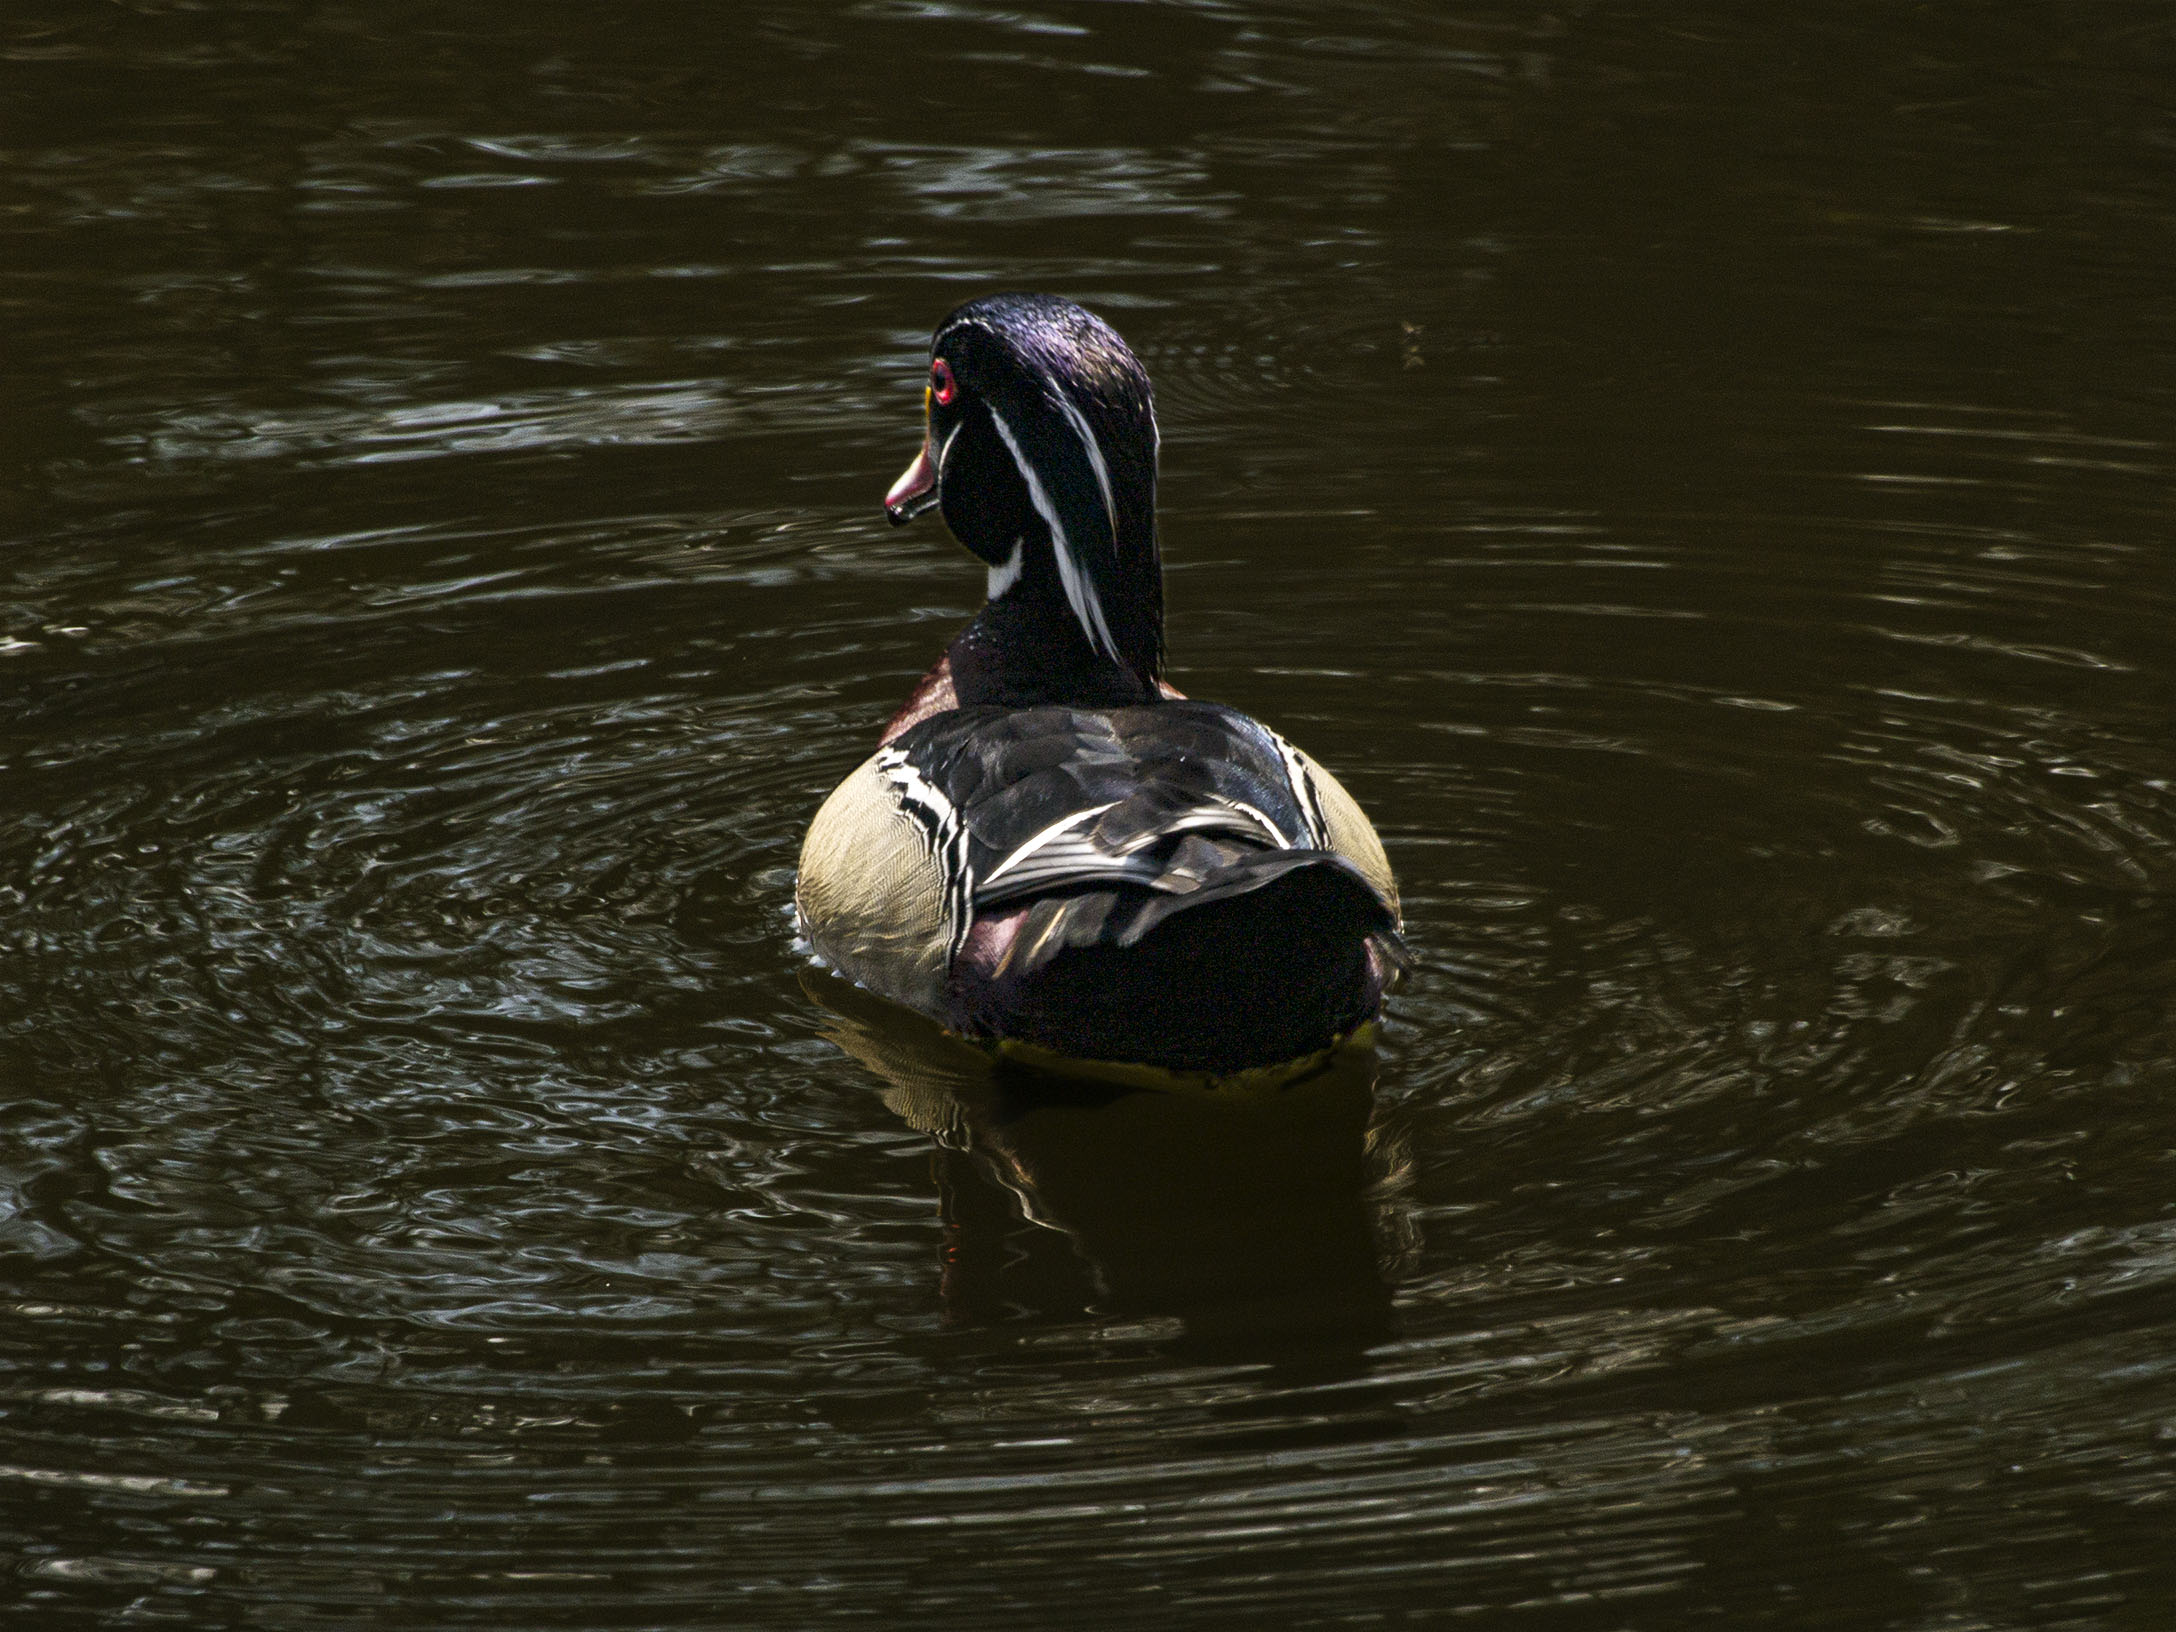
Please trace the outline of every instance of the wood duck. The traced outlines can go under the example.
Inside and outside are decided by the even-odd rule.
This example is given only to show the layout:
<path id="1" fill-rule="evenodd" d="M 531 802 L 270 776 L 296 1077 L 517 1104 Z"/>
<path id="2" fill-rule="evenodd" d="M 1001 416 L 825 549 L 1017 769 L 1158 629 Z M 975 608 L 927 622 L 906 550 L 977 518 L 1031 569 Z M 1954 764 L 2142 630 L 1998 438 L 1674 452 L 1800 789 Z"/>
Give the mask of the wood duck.
<path id="1" fill-rule="evenodd" d="M 955 538 L 988 566 L 987 601 L 888 724 L 876 749 L 818 810 L 801 852 L 796 898 L 801 928 L 818 956 L 847 977 L 972 1039 L 1047 1062 L 1102 1062 L 1216 1076 L 1278 1066 L 1327 1051 L 1371 1021 L 1403 957 L 1397 889 L 1378 837 L 1357 805 L 1328 772 L 1266 726 L 1226 706 L 1187 699 L 1164 681 L 1163 598 L 1154 506 L 1159 435 L 1147 374 L 1115 330 L 1076 303 L 1041 295 L 993 295 L 955 309 L 933 335 L 922 449 L 884 500 L 895 526 L 937 507 Z"/>

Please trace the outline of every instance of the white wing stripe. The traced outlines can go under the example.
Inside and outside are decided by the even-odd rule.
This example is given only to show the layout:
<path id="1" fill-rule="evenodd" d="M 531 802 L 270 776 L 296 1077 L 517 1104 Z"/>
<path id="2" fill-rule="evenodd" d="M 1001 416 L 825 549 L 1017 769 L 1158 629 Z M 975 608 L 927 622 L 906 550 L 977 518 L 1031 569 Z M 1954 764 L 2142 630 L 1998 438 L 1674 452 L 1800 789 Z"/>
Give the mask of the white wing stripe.
<path id="1" fill-rule="evenodd" d="M 1113 801 L 1072 813 L 1042 830 L 1021 844 L 998 866 L 989 872 L 981 882 L 986 887 L 1054 840 L 1074 827 L 1114 807 L 1119 801 Z"/>
<path id="2" fill-rule="evenodd" d="M 1273 838 L 1278 848 L 1288 849 L 1293 847 L 1291 842 L 1272 820 L 1264 813 L 1252 805 L 1239 801 L 1228 801 L 1234 810 L 1242 812 L 1259 823 L 1261 829 Z"/>
<path id="3" fill-rule="evenodd" d="M 1264 812 L 1244 802 L 1218 798 L 1213 804 L 1199 805 L 1168 817 L 1117 846 L 1077 831 L 1086 821 L 1124 802 L 1118 801 L 1068 815 L 1023 843 L 997 868 L 976 882 L 973 893 L 976 906 L 988 906 L 1029 895 L 1047 887 L 1131 883 L 1158 889 L 1170 888 L 1169 854 L 1156 853 L 1166 841 L 1178 835 L 1197 832 L 1219 834 L 1254 844 L 1268 843 L 1278 849 L 1293 849 L 1293 843 Z"/>

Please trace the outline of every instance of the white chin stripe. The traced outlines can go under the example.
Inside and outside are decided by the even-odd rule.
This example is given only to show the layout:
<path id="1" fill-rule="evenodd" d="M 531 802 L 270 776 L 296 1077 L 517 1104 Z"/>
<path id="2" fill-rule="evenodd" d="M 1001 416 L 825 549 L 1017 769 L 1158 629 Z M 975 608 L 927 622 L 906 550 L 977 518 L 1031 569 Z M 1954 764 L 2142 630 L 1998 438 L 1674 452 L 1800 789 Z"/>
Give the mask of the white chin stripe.
<path id="1" fill-rule="evenodd" d="M 1009 556 L 1003 564 L 988 568 L 987 587 L 987 599 L 995 601 L 1008 592 L 1017 583 L 1022 571 L 1024 540 L 1016 539 Z"/>
<path id="2" fill-rule="evenodd" d="M 1074 557 L 1065 529 L 1041 480 L 1025 457 L 1007 422 L 991 407 L 990 416 L 1025 483 L 1031 503 L 1051 533 L 1053 552 L 1068 603 L 1092 646 L 1116 662 L 1119 657 L 1094 585 Z"/>

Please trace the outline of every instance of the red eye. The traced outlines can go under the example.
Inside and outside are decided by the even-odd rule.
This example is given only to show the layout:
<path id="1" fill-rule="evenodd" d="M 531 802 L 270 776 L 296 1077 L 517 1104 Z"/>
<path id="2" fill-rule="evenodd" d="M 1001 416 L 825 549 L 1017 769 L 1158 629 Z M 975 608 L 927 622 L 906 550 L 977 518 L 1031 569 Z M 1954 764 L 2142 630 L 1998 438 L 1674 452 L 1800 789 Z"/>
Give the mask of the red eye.
<path id="1" fill-rule="evenodd" d="M 933 361 L 931 375 L 931 387 L 935 401 L 941 405 L 949 405 L 957 396 L 957 386 L 950 367 L 944 359 L 940 358 Z"/>

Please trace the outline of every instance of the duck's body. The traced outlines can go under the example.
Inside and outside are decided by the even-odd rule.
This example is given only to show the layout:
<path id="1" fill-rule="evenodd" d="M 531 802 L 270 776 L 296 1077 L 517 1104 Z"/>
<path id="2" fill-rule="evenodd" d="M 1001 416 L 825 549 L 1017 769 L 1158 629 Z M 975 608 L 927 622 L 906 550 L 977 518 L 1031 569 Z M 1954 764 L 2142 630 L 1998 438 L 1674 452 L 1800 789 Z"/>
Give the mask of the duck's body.
<path id="1" fill-rule="evenodd" d="M 844 781 L 816 815 L 802 853 L 797 899 L 803 929 L 819 954 L 849 977 L 968 1036 L 1025 1043 L 1063 1056 L 1220 1072 L 1274 1064 L 1326 1048 L 1376 1014 L 1398 951 L 1396 887 L 1372 826 L 1332 776 L 1265 727 L 1229 707 L 1182 699 L 1162 679 L 1161 580 L 1153 517 L 1156 434 L 1145 374 L 1113 331 L 1079 307 L 1047 297 L 1004 296 L 963 306 L 936 333 L 926 448 L 886 501 L 896 522 L 940 502 L 953 533 L 990 565 L 990 600 L 891 722 L 877 751 Z"/>

